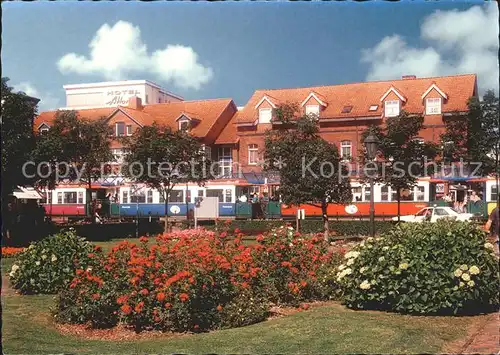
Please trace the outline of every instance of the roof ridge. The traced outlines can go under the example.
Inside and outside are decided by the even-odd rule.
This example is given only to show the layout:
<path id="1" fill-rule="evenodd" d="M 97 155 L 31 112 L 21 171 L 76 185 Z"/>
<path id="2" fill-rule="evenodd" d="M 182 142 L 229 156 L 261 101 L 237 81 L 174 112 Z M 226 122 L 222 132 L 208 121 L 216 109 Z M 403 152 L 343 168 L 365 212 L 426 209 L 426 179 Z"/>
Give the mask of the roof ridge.
<path id="1" fill-rule="evenodd" d="M 420 80 L 424 80 L 440 78 L 458 77 L 465 76 L 477 76 L 477 74 L 471 73 L 466 74 L 461 74 L 441 76 L 422 77 L 418 77 L 414 79 L 401 79 L 403 78 L 396 79 L 392 79 L 368 81 L 353 82 L 349 83 L 328 85 L 305 86 L 301 87 L 287 87 L 271 89 L 267 88 L 268 89 L 258 89 L 253 92 L 277 91 L 286 90 L 309 89 L 322 88 L 326 87 L 339 86 L 344 86 L 364 84 L 377 83 L 388 82 L 386 83 L 397 81 L 412 81 L 412 82 Z"/>

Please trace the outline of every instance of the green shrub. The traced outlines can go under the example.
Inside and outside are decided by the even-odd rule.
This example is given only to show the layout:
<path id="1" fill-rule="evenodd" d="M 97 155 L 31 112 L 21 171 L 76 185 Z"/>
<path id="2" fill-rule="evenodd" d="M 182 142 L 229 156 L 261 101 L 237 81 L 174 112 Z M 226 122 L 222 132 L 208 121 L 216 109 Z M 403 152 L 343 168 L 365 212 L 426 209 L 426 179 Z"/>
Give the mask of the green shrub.
<path id="1" fill-rule="evenodd" d="M 71 281 L 75 274 L 76 267 L 85 268 L 91 266 L 91 257 L 95 247 L 83 238 L 79 237 L 71 230 L 54 235 L 33 243 L 24 251 L 18 255 L 9 275 L 12 286 L 20 292 L 24 294 L 34 294 L 43 293 L 50 294 L 55 293 Z"/>
<path id="2" fill-rule="evenodd" d="M 486 234 L 472 224 L 442 220 L 436 223 L 403 224 L 380 237 L 367 239 L 345 255 L 346 262 L 338 267 L 337 280 L 340 284 L 344 303 L 349 307 L 357 309 L 376 309 L 419 314 L 474 314 L 498 308 L 499 269 L 497 260 L 492 252 L 492 245 L 486 242 Z"/>

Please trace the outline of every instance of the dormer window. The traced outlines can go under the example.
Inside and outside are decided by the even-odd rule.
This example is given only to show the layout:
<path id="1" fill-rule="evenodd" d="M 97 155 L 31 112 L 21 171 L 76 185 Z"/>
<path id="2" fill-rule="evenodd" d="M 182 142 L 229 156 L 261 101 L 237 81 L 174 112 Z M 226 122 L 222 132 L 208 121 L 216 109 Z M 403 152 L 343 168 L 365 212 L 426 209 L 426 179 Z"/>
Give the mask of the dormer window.
<path id="1" fill-rule="evenodd" d="M 426 114 L 429 115 L 441 114 L 441 98 L 427 98 L 426 101 Z"/>
<path id="2" fill-rule="evenodd" d="M 187 132 L 190 128 L 190 121 L 187 119 L 181 119 L 183 120 L 179 120 L 178 125 L 179 123 L 179 130 Z"/>
<path id="3" fill-rule="evenodd" d="M 270 108 L 262 108 L 260 109 L 259 110 L 259 123 L 271 123 L 272 115 L 272 109 Z"/>
<path id="4" fill-rule="evenodd" d="M 314 115 L 319 116 L 320 112 L 320 106 L 318 105 L 306 105 L 305 111 L 306 115 Z"/>
<path id="5" fill-rule="evenodd" d="M 126 134 L 127 136 L 131 136 L 132 134 L 132 125 L 127 125 L 126 128 Z"/>
<path id="6" fill-rule="evenodd" d="M 376 111 L 378 109 L 378 105 L 372 105 L 369 107 L 369 111 Z"/>
<path id="7" fill-rule="evenodd" d="M 399 115 L 400 107 L 399 101 L 397 100 L 387 100 L 389 101 L 385 101 L 384 106 L 385 112 L 385 116 L 388 117 L 394 117 Z"/>
<path id="8" fill-rule="evenodd" d="M 50 129 L 46 126 L 43 127 L 39 129 L 40 134 L 46 134 L 49 130 Z"/>

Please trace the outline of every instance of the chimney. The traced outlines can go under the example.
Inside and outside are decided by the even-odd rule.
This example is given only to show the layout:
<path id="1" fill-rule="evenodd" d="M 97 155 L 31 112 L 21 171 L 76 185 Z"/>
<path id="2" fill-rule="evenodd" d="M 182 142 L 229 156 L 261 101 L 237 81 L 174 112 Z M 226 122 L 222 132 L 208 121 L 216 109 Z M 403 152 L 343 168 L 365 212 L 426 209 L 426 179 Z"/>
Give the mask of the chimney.
<path id="1" fill-rule="evenodd" d="M 403 75 L 402 78 L 404 80 L 411 80 L 416 79 L 416 76 L 414 75 Z"/>
<path id="2" fill-rule="evenodd" d="M 143 106 L 142 105 L 142 99 L 136 96 L 133 96 L 129 98 L 128 107 L 132 109 L 138 110 L 142 110 Z"/>

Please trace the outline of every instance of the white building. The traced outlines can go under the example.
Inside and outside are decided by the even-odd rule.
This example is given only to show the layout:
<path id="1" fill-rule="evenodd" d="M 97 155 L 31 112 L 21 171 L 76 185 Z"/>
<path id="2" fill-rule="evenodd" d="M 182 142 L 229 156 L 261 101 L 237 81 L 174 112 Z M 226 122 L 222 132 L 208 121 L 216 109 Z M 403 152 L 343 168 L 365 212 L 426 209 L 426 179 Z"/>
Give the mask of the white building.
<path id="1" fill-rule="evenodd" d="M 63 109 L 79 109 L 121 106 L 127 106 L 130 97 L 135 96 L 140 97 L 144 105 L 170 102 L 183 101 L 182 97 L 169 92 L 158 85 L 152 82 L 145 80 L 126 80 L 124 81 L 90 83 L 65 85 L 63 87 L 66 92 L 66 105 Z"/>

